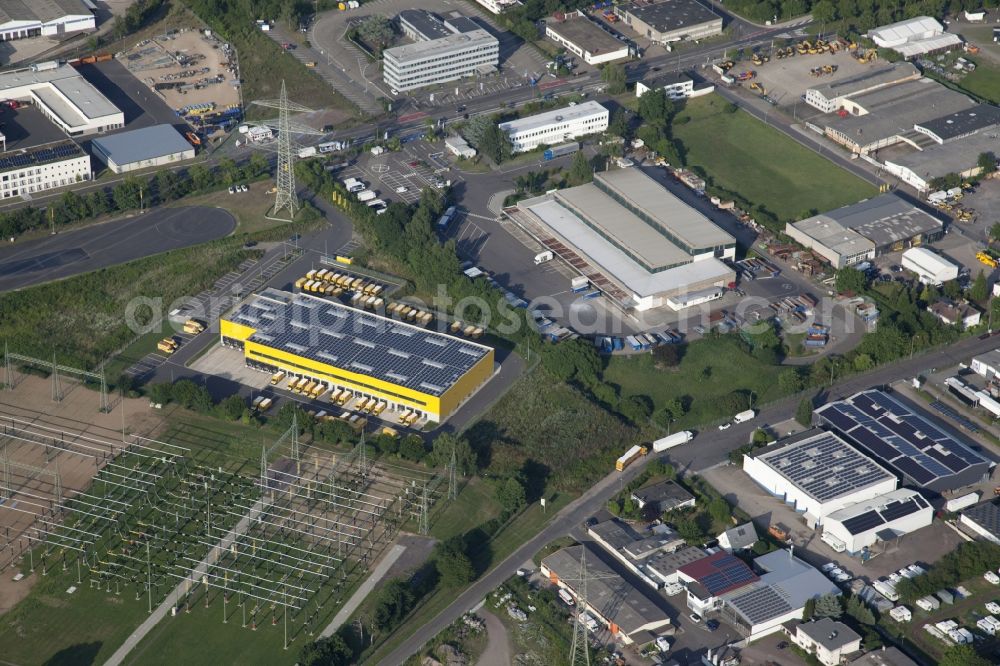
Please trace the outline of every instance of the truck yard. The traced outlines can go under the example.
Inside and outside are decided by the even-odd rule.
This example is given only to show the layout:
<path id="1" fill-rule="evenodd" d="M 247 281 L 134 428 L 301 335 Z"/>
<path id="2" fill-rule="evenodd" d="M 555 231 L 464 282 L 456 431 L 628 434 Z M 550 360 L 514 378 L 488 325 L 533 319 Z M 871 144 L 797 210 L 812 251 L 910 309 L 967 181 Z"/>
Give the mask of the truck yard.
<path id="1" fill-rule="evenodd" d="M 119 56 L 127 68 L 155 94 L 200 132 L 210 138 L 233 126 L 241 116 L 241 96 L 239 88 L 239 74 L 234 52 L 227 44 L 212 36 L 209 30 L 189 29 L 173 29 L 167 33 L 139 42 Z"/>

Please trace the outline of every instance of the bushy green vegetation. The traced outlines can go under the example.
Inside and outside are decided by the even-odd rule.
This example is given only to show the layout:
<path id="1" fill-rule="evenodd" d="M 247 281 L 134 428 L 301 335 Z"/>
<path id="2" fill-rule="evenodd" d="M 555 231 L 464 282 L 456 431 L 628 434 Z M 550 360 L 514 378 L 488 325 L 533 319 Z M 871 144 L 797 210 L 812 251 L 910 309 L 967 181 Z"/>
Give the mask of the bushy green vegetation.
<path id="1" fill-rule="evenodd" d="M 905 578 L 895 586 L 902 600 L 911 603 L 917 599 L 945 588 L 952 588 L 966 580 L 981 576 L 984 571 L 996 571 L 1000 565 L 1000 546 L 992 543 L 976 541 L 961 543 L 955 551 L 947 554 L 934 564 L 928 573 L 912 578 Z"/>
<path id="2" fill-rule="evenodd" d="M 165 317 L 175 299 L 199 293 L 256 252 L 244 249 L 240 239 L 227 238 L 195 247 L 182 249 L 81 275 L 57 282 L 0 294 L 0 338 L 7 341 L 11 351 L 50 360 L 54 352 L 59 361 L 77 367 L 93 368 L 115 351 L 126 345 L 136 334 L 129 325 L 129 315 L 140 325 L 150 324 L 151 306 L 157 317 Z M 164 320 L 162 330 L 165 335 L 171 332 Z"/>
<path id="3" fill-rule="evenodd" d="M 785 222 L 797 220 L 819 211 L 832 209 L 874 195 L 875 188 L 743 111 L 727 113 L 728 103 L 714 95 L 689 101 L 674 119 L 673 134 L 683 145 L 682 155 L 687 166 L 706 179 L 713 194 L 743 202 L 759 222 L 779 231 L 783 230 Z M 719 145 L 726 145 L 726 150 L 718 150 Z"/>

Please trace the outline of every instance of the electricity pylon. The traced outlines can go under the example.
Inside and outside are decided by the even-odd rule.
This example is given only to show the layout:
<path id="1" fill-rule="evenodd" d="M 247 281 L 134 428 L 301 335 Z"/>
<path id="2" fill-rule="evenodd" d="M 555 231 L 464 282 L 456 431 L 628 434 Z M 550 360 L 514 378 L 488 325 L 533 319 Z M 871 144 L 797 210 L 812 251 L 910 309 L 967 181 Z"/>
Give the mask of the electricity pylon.
<path id="1" fill-rule="evenodd" d="M 560 581 L 575 582 L 576 602 L 578 613 L 574 623 L 573 636 L 569 661 L 570 666 L 590 666 L 590 659 L 588 639 L 586 626 L 579 615 L 588 612 L 587 587 L 588 580 L 611 579 L 618 577 L 612 574 L 605 574 L 595 573 L 587 570 L 585 556 L 587 547 L 581 543 L 580 566 L 577 577 L 566 577 L 560 576 Z"/>
<path id="2" fill-rule="evenodd" d="M 292 133 L 322 136 L 322 132 L 291 120 L 290 116 L 291 112 L 302 113 L 311 112 L 309 108 L 289 100 L 287 94 L 285 83 L 282 79 L 279 99 L 275 100 L 254 100 L 254 104 L 278 110 L 278 119 L 258 122 L 277 130 L 277 163 L 275 204 L 272 212 L 276 217 L 280 211 L 288 209 L 289 221 L 293 220 L 299 206 L 296 194 L 294 167 L 294 161 L 297 155 L 297 144 L 292 141 Z"/>

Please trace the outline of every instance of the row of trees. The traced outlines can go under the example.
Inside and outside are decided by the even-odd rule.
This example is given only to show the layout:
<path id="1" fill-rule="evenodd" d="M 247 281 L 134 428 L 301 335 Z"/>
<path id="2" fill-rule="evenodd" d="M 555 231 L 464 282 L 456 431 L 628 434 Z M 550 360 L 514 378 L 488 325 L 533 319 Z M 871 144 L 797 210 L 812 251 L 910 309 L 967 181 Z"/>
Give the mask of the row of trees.
<path id="1" fill-rule="evenodd" d="M 231 158 L 222 158 L 214 169 L 197 163 L 180 172 L 164 169 L 149 177 L 128 176 L 114 187 L 101 187 L 83 195 L 69 190 L 45 208 L 28 206 L 0 214 L 0 237 L 15 237 L 27 232 L 44 229 L 51 225 L 59 229 L 82 221 L 95 219 L 105 215 L 114 215 L 173 201 L 218 187 L 230 185 L 244 180 L 257 178 L 266 173 L 269 167 L 266 157 L 255 152 L 244 166 L 237 165 Z"/>

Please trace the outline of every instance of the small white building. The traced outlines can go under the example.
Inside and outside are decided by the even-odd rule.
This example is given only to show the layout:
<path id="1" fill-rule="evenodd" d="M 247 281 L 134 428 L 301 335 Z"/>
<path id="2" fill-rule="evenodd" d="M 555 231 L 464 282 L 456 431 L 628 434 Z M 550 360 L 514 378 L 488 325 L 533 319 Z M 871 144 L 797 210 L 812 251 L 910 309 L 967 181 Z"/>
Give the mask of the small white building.
<path id="1" fill-rule="evenodd" d="M 968 22 L 981 22 L 985 21 L 986 17 L 986 13 L 984 10 L 972 11 L 968 10 L 964 10 L 964 14 L 965 18 Z"/>
<path id="2" fill-rule="evenodd" d="M 140 169 L 167 165 L 175 162 L 194 158 L 195 148 L 170 125 L 162 124 L 95 139 L 91 144 L 94 155 L 115 173 L 123 173 Z"/>
<path id="3" fill-rule="evenodd" d="M 825 517 L 841 509 L 889 493 L 897 488 L 897 479 L 893 474 L 831 432 L 813 429 L 746 454 L 743 461 L 743 471 L 760 486 L 802 514 L 807 524 L 815 528 L 825 524 Z"/>
<path id="4" fill-rule="evenodd" d="M 636 82 L 636 98 L 652 90 L 663 90 L 668 99 L 674 100 L 687 99 L 714 91 L 714 85 L 709 85 L 696 91 L 694 85 L 694 79 L 680 72 L 672 72 L 660 76 L 650 77 Z"/>
<path id="5" fill-rule="evenodd" d="M 470 159 L 476 156 L 477 152 L 476 149 L 469 145 L 465 139 L 459 136 L 449 136 L 444 141 L 446 149 L 454 155 L 461 158 Z"/>
<path id="6" fill-rule="evenodd" d="M 959 519 L 963 526 L 987 540 L 1000 545 L 1000 508 L 996 499 L 978 504 L 963 511 Z"/>
<path id="7" fill-rule="evenodd" d="M 508 10 L 522 5 L 521 0 L 476 0 L 478 3 L 492 13 L 498 15 Z"/>
<path id="8" fill-rule="evenodd" d="M 730 553 L 751 549 L 759 538 L 752 520 L 744 524 L 735 526 L 721 533 L 717 538 L 721 549 Z"/>
<path id="9" fill-rule="evenodd" d="M 830 618 L 822 618 L 814 621 L 797 624 L 793 632 L 789 632 L 792 641 L 808 653 L 814 655 L 823 666 L 839 666 L 848 655 L 860 651 L 861 637 L 849 627 Z"/>
<path id="10" fill-rule="evenodd" d="M 823 541 L 831 544 L 840 543 L 851 556 L 881 541 L 888 541 L 930 525 L 933 520 L 933 508 L 917 490 L 903 488 L 853 504 L 826 516 L 824 523 Z"/>
<path id="11" fill-rule="evenodd" d="M 84 181 L 89 181 L 92 176 L 90 156 L 72 141 L 68 140 L 27 149 L 0 153 L 0 199 L 7 199 L 13 197 L 29 197 L 51 189 L 68 186 Z"/>
<path id="12" fill-rule="evenodd" d="M 957 279 L 959 270 L 957 265 L 945 259 L 931 250 L 923 247 L 915 247 L 907 250 L 903 253 L 901 263 L 902 267 L 917 274 L 919 281 L 925 284 L 938 285 L 951 280 Z"/>
<path id="13" fill-rule="evenodd" d="M 587 101 L 576 105 L 548 111 L 523 118 L 502 123 L 498 126 L 509 136 L 515 153 L 530 151 L 542 145 L 556 145 L 588 135 L 606 131 L 609 124 L 609 110 L 595 101 Z"/>
<path id="14" fill-rule="evenodd" d="M 964 330 L 978 325 L 981 320 L 981 313 L 977 308 L 966 302 L 953 302 L 945 299 L 941 299 L 927 307 L 927 311 L 934 315 L 943 323 L 950 326 L 959 326 Z"/>
<path id="15" fill-rule="evenodd" d="M 989 381 L 1000 380 L 1000 350 L 992 350 L 978 356 L 973 357 L 970 366 L 971 370 Z"/>
<path id="16" fill-rule="evenodd" d="M 0 0 L 0 42 L 42 36 L 59 36 L 83 30 L 95 30 L 95 6 L 84 0 Z"/>

